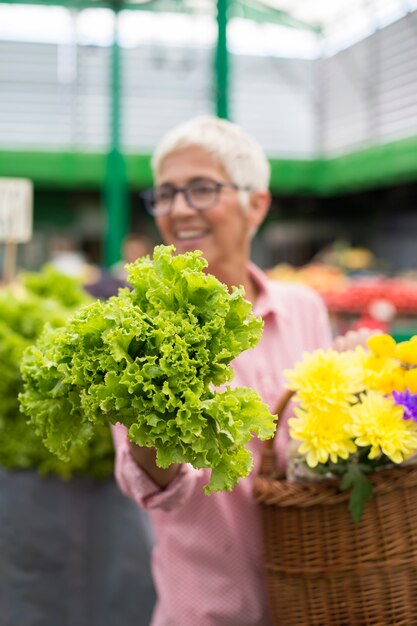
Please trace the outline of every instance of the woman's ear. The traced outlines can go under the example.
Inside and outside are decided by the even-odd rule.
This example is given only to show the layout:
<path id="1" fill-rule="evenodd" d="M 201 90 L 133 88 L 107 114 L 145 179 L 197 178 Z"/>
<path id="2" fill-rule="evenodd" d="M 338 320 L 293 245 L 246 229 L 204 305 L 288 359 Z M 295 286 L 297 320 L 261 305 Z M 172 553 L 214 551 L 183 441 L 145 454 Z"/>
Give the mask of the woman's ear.
<path id="1" fill-rule="evenodd" d="M 269 191 L 265 190 L 259 190 L 251 193 L 249 204 L 249 214 L 250 230 L 255 233 L 266 218 L 271 204 L 271 195 Z"/>

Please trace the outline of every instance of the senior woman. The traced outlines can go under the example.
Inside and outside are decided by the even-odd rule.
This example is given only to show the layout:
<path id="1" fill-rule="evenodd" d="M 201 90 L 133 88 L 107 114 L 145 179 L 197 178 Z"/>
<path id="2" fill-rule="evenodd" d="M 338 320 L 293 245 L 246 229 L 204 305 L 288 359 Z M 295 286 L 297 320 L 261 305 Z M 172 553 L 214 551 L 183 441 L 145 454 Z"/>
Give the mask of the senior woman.
<path id="1" fill-rule="evenodd" d="M 250 261 L 251 240 L 268 213 L 270 202 L 268 161 L 261 147 L 235 124 L 210 116 L 198 117 L 175 128 L 162 139 L 153 156 L 154 189 L 144 196 L 164 243 L 174 245 L 178 254 L 200 248 L 208 262 L 208 271 L 229 286 L 242 285 L 255 313 L 264 319 L 263 337 L 255 348 L 243 353 L 233 361 L 234 385 L 253 387 L 273 411 L 284 388 L 283 370 L 292 367 L 303 353 L 331 345 L 331 331 L 326 310 L 319 296 L 307 287 L 273 282 Z M 260 460 L 261 442 L 254 438 L 249 445 L 255 464 L 253 472 L 239 482 L 232 492 L 221 492 L 208 497 L 203 494 L 203 485 L 208 481 L 207 470 L 196 470 L 188 465 L 173 465 L 164 470 L 155 465 L 155 450 L 136 446 L 127 440 L 125 428 L 119 424 L 113 429 L 116 451 L 116 477 L 123 491 L 149 512 L 156 540 L 153 557 L 153 574 L 157 589 L 158 599 L 151 626 L 270 626 L 271 621 L 263 576 L 258 511 L 252 497 L 253 482 Z M 276 442 L 280 459 L 285 463 L 286 429 L 282 426 Z M 338 343 L 340 349 L 363 338 L 357 334 Z"/>

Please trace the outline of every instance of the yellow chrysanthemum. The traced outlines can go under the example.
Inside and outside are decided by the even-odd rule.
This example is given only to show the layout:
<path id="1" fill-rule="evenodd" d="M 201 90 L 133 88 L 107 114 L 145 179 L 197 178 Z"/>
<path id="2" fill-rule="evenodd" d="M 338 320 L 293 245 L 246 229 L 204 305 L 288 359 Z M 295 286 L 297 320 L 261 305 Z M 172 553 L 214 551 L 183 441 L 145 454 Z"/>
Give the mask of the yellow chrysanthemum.
<path id="1" fill-rule="evenodd" d="M 413 394 L 417 394 L 417 368 L 414 368 L 416 369 L 405 370 L 403 376 L 404 388 L 408 388 L 411 393 Z M 403 390 L 402 388 L 401 391 Z"/>
<path id="2" fill-rule="evenodd" d="M 404 388 L 403 377 L 403 371 L 397 359 L 383 356 L 379 356 L 358 346 L 356 353 L 361 362 L 364 374 L 364 384 L 367 389 L 389 393 L 394 389 L 399 391 Z"/>
<path id="3" fill-rule="evenodd" d="M 417 336 L 415 336 L 408 341 L 401 342 L 397 344 L 396 349 L 396 357 L 403 363 L 411 365 L 417 365 Z"/>
<path id="4" fill-rule="evenodd" d="M 367 339 L 367 344 L 369 348 L 373 354 L 379 357 L 394 357 L 396 349 L 396 343 L 394 339 L 390 335 L 386 334 L 381 334 L 379 335 L 375 335 Z"/>
<path id="5" fill-rule="evenodd" d="M 305 353 L 301 362 L 297 363 L 294 369 L 285 371 L 286 376 L 289 383 L 289 388 L 297 392 L 297 397 L 306 409 L 312 407 L 323 411 L 335 409 L 339 410 L 356 401 L 356 395 L 364 389 L 363 369 L 356 353 L 352 351 L 340 352 L 333 350 L 318 350 L 311 354 Z"/>
<path id="6" fill-rule="evenodd" d="M 294 411 L 296 416 L 288 420 L 290 434 L 292 438 L 301 442 L 298 451 L 305 456 L 307 464 L 312 468 L 316 467 L 318 463 L 326 463 L 329 459 L 336 464 L 339 459 L 347 459 L 350 454 L 356 451 L 356 447 L 352 440 L 349 430 L 351 423 L 350 415 L 348 410 L 321 411 L 313 408 L 307 411 L 296 407 Z"/>
<path id="7" fill-rule="evenodd" d="M 403 420 L 403 407 L 395 404 L 392 397 L 373 391 L 361 397 L 361 402 L 352 407 L 351 412 L 352 425 L 351 432 L 355 439 L 355 443 L 359 446 L 372 446 L 368 458 L 373 459 L 383 452 L 393 463 L 400 463 L 417 450 L 417 425 L 411 420 Z"/>
<path id="8" fill-rule="evenodd" d="M 403 368 L 399 367 L 393 371 L 390 380 L 387 380 L 384 389 L 387 394 L 393 391 L 404 391 L 407 386 L 405 380 L 405 376 L 408 371 Z"/>

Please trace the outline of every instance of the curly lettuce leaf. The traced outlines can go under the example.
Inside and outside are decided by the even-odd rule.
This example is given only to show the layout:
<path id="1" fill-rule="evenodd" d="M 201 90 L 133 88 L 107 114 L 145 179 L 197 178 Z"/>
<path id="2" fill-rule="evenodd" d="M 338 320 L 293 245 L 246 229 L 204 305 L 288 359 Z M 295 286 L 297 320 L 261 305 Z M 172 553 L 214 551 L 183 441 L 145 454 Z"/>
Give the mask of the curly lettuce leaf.
<path id="1" fill-rule="evenodd" d="M 225 285 L 204 271 L 207 264 L 198 251 L 175 256 L 173 247 L 159 246 L 154 250 L 154 259 L 144 258 L 129 266 L 129 282 L 132 289 L 121 289 L 118 295 L 105 302 L 98 301 L 80 309 L 61 330 L 47 329 L 36 344 L 25 352 L 22 364 L 24 390 L 20 395 L 22 408 L 49 449 L 65 461 L 71 455 L 73 448 L 89 441 L 97 424 L 122 422 L 128 427 L 130 439 L 141 445 L 157 448 L 157 464 L 164 467 L 177 462 L 190 462 L 195 468 L 212 467 L 212 479 L 206 490 L 232 489 L 240 477 L 247 476 L 252 466 L 251 455 L 244 447 L 254 432 L 262 438 L 271 437 L 275 429 L 274 418 L 254 390 L 241 388 L 216 392 L 213 387 L 225 384 L 232 379 L 231 361 L 244 350 L 255 346 L 262 333 L 262 321 L 253 315 L 250 303 L 245 300 L 242 288 L 233 288 L 231 294 Z"/>
<path id="2" fill-rule="evenodd" d="M 88 298 L 83 288 L 81 279 L 63 274 L 50 264 L 46 264 L 40 272 L 23 272 L 20 276 L 20 283 L 30 292 L 44 299 L 51 299 L 67 309 L 74 309 L 86 304 Z"/>
<path id="3" fill-rule="evenodd" d="M 22 381 L 20 367 L 23 352 L 35 342 L 46 324 L 51 328 L 58 328 L 63 326 L 79 305 L 91 302 L 91 298 L 84 292 L 78 282 L 51 269 L 45 269 L 38 273 L 22 273 L 20 283 L 0 290 L 0 465 L 10 469 L 37 469 L 41 474 L 51 473 L 66 479 L 75 473 L 80 473 L 100 478 L 111 474 L 114 456 L 109 428 L 96 428 L 88 444 L 74 446 L 71 456 L 67 462 L 63 462 L 46 447 L 41 438 L 27 422 L 27 418 L 19 409 L 18 395 L 22 390 Z"/>

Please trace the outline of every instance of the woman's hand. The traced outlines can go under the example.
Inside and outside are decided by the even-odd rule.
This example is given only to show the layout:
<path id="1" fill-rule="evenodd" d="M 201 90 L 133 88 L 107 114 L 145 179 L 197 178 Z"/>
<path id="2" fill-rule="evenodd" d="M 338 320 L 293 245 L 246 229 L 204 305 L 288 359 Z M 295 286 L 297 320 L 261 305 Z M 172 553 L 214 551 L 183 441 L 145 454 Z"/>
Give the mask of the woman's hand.
<path id="1" fill-rule="evenodd" d="M 133 459 L 161 489 L 167 487 L 177 474 L 180 468 L 180 464 L 173 464 L 165 469 L 161 468 L 156 465 L 156 450 L 152 448 L 141 447 L 132 442 L 129 441 L 130 454 Z"/>
<path id="2" fill-rule="evenodd" d="M 380 330 L 371 329 L 363 327 L 357 330 L 348 331 L 345 335 L 337 336 L 334 340 L 332 344 L 332 348 L 340 352 L 354 349 L 358 346 L 366 347 L 366 342 L 368 338 L 376 334 L 381 334 Z"/>

